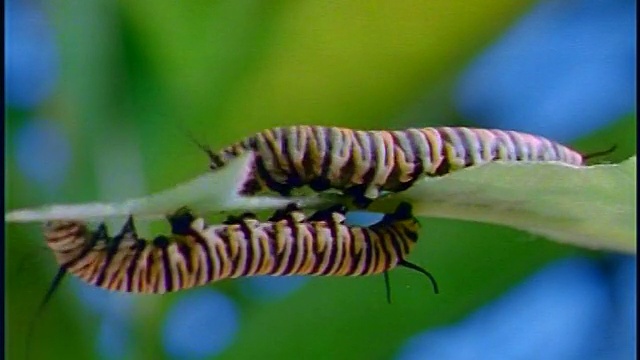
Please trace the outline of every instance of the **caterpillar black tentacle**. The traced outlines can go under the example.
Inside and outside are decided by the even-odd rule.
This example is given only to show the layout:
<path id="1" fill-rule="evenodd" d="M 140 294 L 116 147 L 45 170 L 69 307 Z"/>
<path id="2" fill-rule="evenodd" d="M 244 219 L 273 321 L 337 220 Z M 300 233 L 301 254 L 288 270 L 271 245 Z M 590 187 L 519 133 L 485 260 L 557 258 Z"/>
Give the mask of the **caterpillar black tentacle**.
<path id="1" fill-rule="evenodd" d="M 609 148 L 605 150 L 595 152 L 587 153 L 582 156 L 584 161 L 590 160 L 591 159 L 608 155 L 616 151 L 617 149 L 617 144 L 615 144 Z"/>

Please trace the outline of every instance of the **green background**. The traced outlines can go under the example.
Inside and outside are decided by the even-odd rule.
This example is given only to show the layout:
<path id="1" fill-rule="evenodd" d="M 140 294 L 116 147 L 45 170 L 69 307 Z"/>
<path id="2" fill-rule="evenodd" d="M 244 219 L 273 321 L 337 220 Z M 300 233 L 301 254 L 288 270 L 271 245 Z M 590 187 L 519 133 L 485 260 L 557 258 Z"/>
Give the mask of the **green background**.
<path id="1" fill-rule="evenodd" d="M 289 124 L 319 124 L 371 129 L 439 125 L 473 125 L 473 119 L 461 119 L 451 104 L 453 82 L 469 62 L 530 8 L 531 2 L 506 0 L 373 2 L 227 1 L 159 2 L 146 0 L 133 2 L 65 2 L 47 9 L 55 28 L 61 57 L 61 76 L 57 93 L 37 113 L 59 120 L 72 142 L 72 170 L 59 192 L 52 196 L 18 173 L 12 156 L 12 133 L 30 114 L 9 110 L 7 126 L 7 209 L 58 203 L 114 201 L 166 189 L 206 171 L 208 158 L 185 135 L 189 133 L 216 149 L 263 128 Z M 422 275 L 401 269 L 391 272 L 394 304 L 386 304 L 382 277 L 352 278 L 313 278 L 299 290 L 282 300 L 263 302 L 241 296 L 236 282 L 228 281 L 212 285 L 237 300 L 241 310 L 240 329 L 233 345 L 220 356 L 226 359 L 283 358 L 389 359 L 407 337 L 425 328 L 452 323 L 492 299 L 552 259 L 585 252 L 512 229 L 476 223 L 422 218 L 422 237 L 410 260 L 426 267 L 437 277 L 442 293 L 435 297 Z M 7 356 L 22 359 L 27 328 L 56 270 L 52 256 L 45 250 L 39 224 L 8 224 L 6 231 Z M 69 286 L 62 286 L 44 313 L 38 316 L 32 347 L 32 358 L 83 359 L 97 357 L 94 348 L 98 327 L 97 317 L 84 309 Z M 136 301 L 131 358 L 162 359 L 161 330 L 163 315 L 182 292 L 163 296 L 139 296 Z M 635 152 L 635 115 L 574 144 L 578 149 L 594 151 L 617 143 L 621 149 L 609 159 L 619 162 Z M 167 228 L 154 222 L 145 229 L 147 235 Z"/>

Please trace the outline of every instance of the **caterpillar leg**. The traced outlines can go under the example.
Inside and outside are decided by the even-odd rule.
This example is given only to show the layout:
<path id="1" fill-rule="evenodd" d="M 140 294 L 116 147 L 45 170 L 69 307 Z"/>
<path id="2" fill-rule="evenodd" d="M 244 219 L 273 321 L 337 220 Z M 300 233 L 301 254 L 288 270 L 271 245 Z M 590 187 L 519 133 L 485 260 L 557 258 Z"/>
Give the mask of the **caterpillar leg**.
<path id="1" fill-rule="evenodd" d="M 170 224 L 172 233 L 178 235 L 188 235 L 191 231 L 191 225 L 195 218 L 190 210 L 186 207 L 181 207 L 174 213 L 166 217 Z"/>
<path id="2" fill-rule="evenodd" d="M 400 260 L 398 263 L 399 266 L 401 266 L 414 270 L 423 274 L 427 276 L 431 282 L 433 287 L 434 291 L 435 294 L 439 294 L 439 291 L 437 283 L 433 275 L 421 267 L 405 260 Z"/>
<path id="3" fill-rule="evenodd" d="M 328 221 L 333 220 L 333 217 L 336 213 L 344 216 L 347 212 L 347 207 L 341 204 L 337 204 L 322 210 L 317 211 L 308 218 L 307 221 Z"/>
<path id="4" fill-rule="evenodd" d="M 361 209 L 365 209 L 373 202 L 372 198 L 365 196 L 369 192 L 369 185 L 365 184 L 356 185 L 348 188 L 343 192 L 347 195 L 351 197 L 353 203 L 356 207 Z"/>
<path id="5" fill-rule="evenodd" d="M 236 216 L 231 215 L 227 217 L 227 219 L 222 222 L 223 224 L 227 225 L 240 224 L 244 222 L 245 220 L 250 219 L 257 219 L 257 218 L 256 214 L 249 212 L 245 212 L 240 215 Z"/>
<path id="6" fill-rule="evenodd" d="M 330 189 L 331 188 L 331 184 L 327 179 L 320 177 L 321 178 L 312 179 L 308 185 L 313 191 L 318 192 L 322 192 Z"/>
<path id="7" fill-rule="evenodd" d="M 132 214 L 127 219 L 120 232 L 115 236 L 107 242 L 106 252 L 106 256 L 101 270 L 94 284 L 94 285 L 98 286 L 102 286 L 103 282 L 105 281 L 107 269 L 109 269 L 114 258 L 118 251 L 120 244 L 125 237 L 130 238 L 137 241 L 138 239 L 137 231 L 136 231 Z"/>

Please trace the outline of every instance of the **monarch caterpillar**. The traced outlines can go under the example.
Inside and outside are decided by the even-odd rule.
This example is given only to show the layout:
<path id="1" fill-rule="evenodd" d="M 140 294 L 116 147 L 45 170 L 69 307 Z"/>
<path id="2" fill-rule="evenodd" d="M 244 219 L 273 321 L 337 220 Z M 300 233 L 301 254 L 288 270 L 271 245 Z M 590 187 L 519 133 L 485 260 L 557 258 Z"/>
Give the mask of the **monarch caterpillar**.
<path id="1" fill-rule="evenodd" d="M 336 189 L 352 196 L 356 205 L 365 207 L 383 191 L 396 192 L 405 190 L 423 176 L 441 176 L 460 169 L 493 161 L 557 161 L 572 165 L 583 165 L 587 157 L 602 155 L 601 153 L 585 156 L 567 147 L 542 137 L 514 131 L 497 130 L 457 127 L 413 128 L 400 131 L 366 131 L 335 127 L 307 126 L 293 126 L 267 129 L 215 153 L 208 147 L 200 145 L 209 155 L 211 170 L 218 169 L 240 154 L 251 151 L 257 154 L 251 177 L 239 192 L 244 195 L 252 195 L 265 190 L 271 190 L 288 197 L 293 189 L 308 186 L 315 191 Z"/>
<path id="2" fill-rule="evenodd" d="M 84 223 L 73 221 L 56 221 L 45 224 L 45 237 L 48 245 L 53 251 L 61 267 L 46 297 L 47 299 L 67 271 L 93 285 L 111 290 L 138 293 L 164 293 L 198 286 L 228 278 L 259 275 L 293 275 L 357 276 L 384 273 L 388 300 L 390 295 L 387 271 L 399 265 L 421 272 L 431 280 L 435 293 L 439 292 L 432 274 L 405 260 L 418 237 L 419 224 L 413 215 L 409 204 L 401 203 L 394 213 L 385 215 L 381 221 L 369 227 L 349 226 L 344 224 L 346 208 L 337 206 L 317 212 L 307 219 L 294 205 L 277 212 L 266 222 L 260 222 L 248 214 L 230 218 L 221 225 L 207 226 L 202 218 L 195 218 L 188 210 L 183 209 L 168 217 L 172 230 L 171 236 L 161 235 L 150 241 L 138 238 L 131 216 L 117 235 L 110 237 L 104 224 L 100 225 L 96 231 L 90 231 Z"/>

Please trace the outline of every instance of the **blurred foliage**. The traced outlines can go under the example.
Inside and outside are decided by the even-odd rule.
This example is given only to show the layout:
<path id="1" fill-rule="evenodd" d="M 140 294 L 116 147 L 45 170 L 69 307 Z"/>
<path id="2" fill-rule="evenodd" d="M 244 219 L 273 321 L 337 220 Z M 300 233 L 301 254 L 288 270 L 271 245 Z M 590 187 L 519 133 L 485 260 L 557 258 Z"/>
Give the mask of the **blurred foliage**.
<path id="1" fill-rule="evenodd" d="M 449 101 L 448 85 L 471 58 L 500 34 L 529 7 L 530 1 L 485 0 L 454 2 L 444 0 L 401 2 L 338 1 L 318 2 L 281 1 L 147 2 L 65 2 L 46 5 L 56 28 L 61 57 L 61 78 L 57 95 L 38 112 L 60 121 L 72 142 L 74 158 L 66 183 L 56 194 L 48 194 L 18 172 L 13 158 L 12 133 L 25 121 L 26 113 L 9 109 L 7 125 L 7 209 L 53 203 L 83 202 L 137 196 L 167 188 L 207 170 L 206 156 L 185 135 L 186 131 L 215 148 L 263 128 L 287 124 L 319 124 L 366 128 L 400 128 L 410 125 L 451 124 L 457 117 Z M 284 300 L 267 303 L 241 297 L 235 282 L 212 285 L 238 299 L 242 312 L 239 336 L 222 359 L 286 358 L 378 359 L 391 357 L 405 338 L 421 329 L 454 321 L 491 299 L 546 262 L 581 250 L 545 241 L 519 231 L 490 225 L 438 219 L 424 219 L 421 243 L 410 258 L 435 273 L 443 293 L 435 297 L 424 278 L 401 269 L 391 273 L 394 304 L 386 305 L 382 277 L 354 278 L 316 278 Z M 22 358 L 27 328 L 55 270 L 53 260 L 44 248 L 38 225 L 10 224 L 6 230 L 7 357 Z M 31 346 L 33 359 L 83 359 L 97 357 L 94 348 L 98 326 L 95 315 L 85 310 L 66 284 L 39 318 Z M 131 359 L 165 359 L 161 344 L 162 315 L 181 293 L 157 297 L 137 296 Z M 634 118 L 627 119 L 617 128 L 578 143 L 582 149 L 600 149 L 620 140 L 620 160 L 635 152 Z M 139 154 L 145 182 L 142 188 L 118 180 L 131 174 L 126 163 Z M 402 113 L 419 101 L 433 105 L 408 115 Z M 153 224 L 151 230 L 164 229 L 162 224 Z"/>

